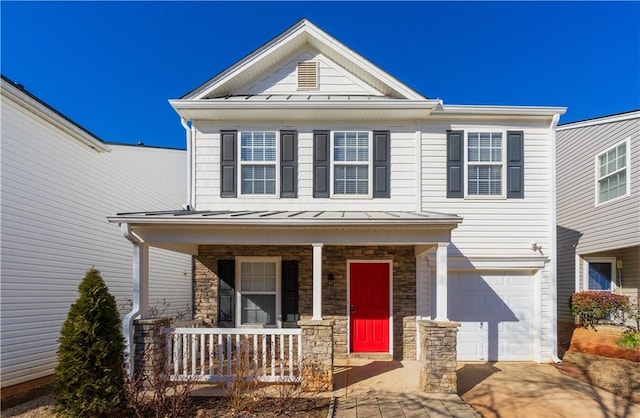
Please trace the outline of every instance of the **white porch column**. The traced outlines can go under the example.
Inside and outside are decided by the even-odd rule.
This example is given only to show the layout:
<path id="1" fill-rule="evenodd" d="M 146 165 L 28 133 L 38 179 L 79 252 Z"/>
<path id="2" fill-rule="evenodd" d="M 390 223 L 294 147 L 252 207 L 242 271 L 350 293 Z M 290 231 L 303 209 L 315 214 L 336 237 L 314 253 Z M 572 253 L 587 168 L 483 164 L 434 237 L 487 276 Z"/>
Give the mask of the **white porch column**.
<path id="1" fill-rule="evenodd" d="M 134 320 L 139 317 L 144 318 L 148 317 L 149 301 L 149 249 L 148 244 L 142 241 L 132 232 L 129 224 L 122 224 L 121 229 L 123 236 L 133 243 L 133 291 L 132 300 L 133 304 L 131 312 L 126 315 L 123 320 L 123 332 L 125 339 L 125 353 L 127 362 L 127 370 L 130 376 L 133 376 L 135 355 L 134 332 Z"/>
<path id="2" fill-rule="evenodd" d="M 447 292 L 448 281 L 447 276 L 448 263 L 447 259 L 448 243 L 444 242 L 440 242 L 437 247 L 436 254 L 436 321 L 448 321 Z"/>
<path id="3" fill-rule="evenodd" d="M 313 243 L 313 311 L 312 320 L 322 320 L 322 253 L 323 243 Z"/>

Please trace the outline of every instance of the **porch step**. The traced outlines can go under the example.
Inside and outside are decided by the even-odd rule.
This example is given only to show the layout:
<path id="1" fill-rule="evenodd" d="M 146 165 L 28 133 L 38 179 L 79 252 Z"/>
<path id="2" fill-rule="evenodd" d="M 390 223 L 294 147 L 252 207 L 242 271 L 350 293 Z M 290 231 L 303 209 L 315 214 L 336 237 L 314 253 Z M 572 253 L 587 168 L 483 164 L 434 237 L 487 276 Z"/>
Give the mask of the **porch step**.
<path id="1" fill-rule="evenodd" d="M 393 361 L 393 355 L 388 353 L 370 352 L 369 353 L 365 352 L 359 352 L 357 353 L 351 353 L 346 356 L 341 356 L 341 358 L 362 359 L 372 360 L 385 361 Z"/>

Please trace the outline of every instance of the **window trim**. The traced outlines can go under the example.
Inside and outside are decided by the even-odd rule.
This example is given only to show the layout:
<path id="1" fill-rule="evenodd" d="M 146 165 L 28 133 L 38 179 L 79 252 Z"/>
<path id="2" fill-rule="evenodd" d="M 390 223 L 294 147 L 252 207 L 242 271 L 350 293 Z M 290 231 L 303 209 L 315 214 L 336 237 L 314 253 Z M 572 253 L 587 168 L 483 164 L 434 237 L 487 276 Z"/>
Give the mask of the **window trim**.
<path id="1" fill-rule="evenodd" d="M 475 200 L 506 200 L 507 198 L 506 188 L 507 178 L 507 166 L 506 157 L 507 151 L 506 147 L 507 135 L 507 131 L 502 129 L 476 129 L 470 130 L 464 129 L 464 136 L 463 153 L 464 167 L 463 171 L 464 177 L 464 199 Z M 469 194 L 468 188 L 470 176 L 469 175 L 469 165 L 479 165 L 490 166 L 501 165 L 501 189 L 500 194 L 491 194 L 487 195 L 475 194 Z M 482 134 L 480 133 L 501 134 L 501 160 L 499 164 L 492 162 L 469 162 L 469 154 L 468 150 L 469 134 Z"/>
<path id="2" fill-rule="evenodd" d="M 595 194 L 594 199 L 596 207 L 614 202 L 624 198 L 630 196 L 630 188 L 631 168 L 630 159 L 631 149 L 630 136 L 621 141 L 596 154 L 594 158 L 594 186 Z M 601 180 L 614 174 L 622 171 L 623 170 L 618 170 L 603 177 L 599 176 L 600 163 L 599 161 L 600 157 L 623 144 L 624 142 L 626 144 L 625 169 L 626 173 L 626 189 L 624 194 L 602 202 L 599 201 L 600 192 L 599 187 Z"/>
<path id="3" fill-rule="evenodd" d="M 259 199 L 280 198 L 280 152 L 280 131 L 268 129 L 247 129 L 245 130 L 238 130 L 237 139 L 237 163 L 238 161 L 237 184 L 238 191 L 237 196 L 240 198 L 257 198 Z M 264 132 L 275 133 L 275 161 L 271 162 L 259 161 L 242 161 L 242 134 L 249 132 Z M 242 170 L 243 166 L 258 166 L 269 166 L 274 165 L 275 169 L 275 194 L 246 194 L 242 193 Z"/>
<path id="4" fill-rule="evenodd" d="M 357 129 L 336 129 L 330 131 L 330 146 L 329 144 L 330 162 L 330 198 L 341 199 L 373 199 L 373 130 Z M 334 143 L 335 133 L 346 133 L 349 132 L 366 132 L 368 136 L 367 144 L 368 150 L 368 159 L 366 163 L 368 167 L 367 171 L 368 179 L 368 189 L 367 194 L 339 194 L 335 193 L 335 166 L 345 165 L 350 166 L 362 166 L 366 164 L 362 162 L 336 162 L 334 159 Z"/>
<path id="5" fill-rule="evenodd" d="M 616 257 L 587 257 L 583 259 L 583 270 L 582 274 L 583 280 L 583 289 L 586 291 L 610 292 L 613 293 L 617 288 L 617 270 Z M 610 289 L 600 290 L 593 290 L 589 288 L 589 263 L 610 263 L 612 271 L 611 278 L 612 276 Z"/>
<path id="6" fill-rule="evenodd" d="M 282 328 L 282 273 L 281 269 L 282 257 L 252 256 L 237 256 L 235 260 L 235 324 L 237 328 Z M 275 304 L 275 325 L 242 324 L 242 310 L 241 303 L 242 299 L 241 274 L 241 266 L 243 262 L 270 262 L 275 264 L 276 280 L 276 289 L 274 294 L 276 299 Z"/>

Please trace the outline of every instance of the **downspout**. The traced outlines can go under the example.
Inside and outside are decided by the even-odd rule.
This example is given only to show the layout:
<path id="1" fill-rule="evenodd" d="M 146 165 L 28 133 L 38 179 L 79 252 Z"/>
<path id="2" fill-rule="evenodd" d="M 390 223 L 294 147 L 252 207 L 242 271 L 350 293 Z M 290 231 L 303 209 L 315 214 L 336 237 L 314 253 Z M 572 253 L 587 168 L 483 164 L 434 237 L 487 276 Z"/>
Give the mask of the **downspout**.
<path id="1" fill-rule="evenodd" d="M 192 126 L 189 126 L 188 122 L 185 118 L 181 118 L 181 123 L 184 128 L 186 132 L 186 140 L 187 162 L 187 203 L 185 209 L 188 210 L 193 210 L 194 208 L 193 198 L 192 175 L 193 160 L 192 155 L 193 150 L 192 141 Z"/>
<path id="2" fill-rule="evenodd" d="M 132 310 L 123 318 L 123 332 L 125 339 L 125 362 L 128 375 L 133 377 L 135 353 L 134 334 L 135 329 L 134 325 L 134 321 L 138 316 L 143 317 L 147 314 L 148 300 L 148 290 L 146 274 L 146 265 L 148 258 L 146 253 L 148 250 L 145 243 L 131 231 L 131 226 L 127 222 L 121 225 L 121 232 L 123 236 L 133 244 L 133 291 Z"/>
<path id="3" fill-rule="evenodd" d="M 551 356 L 551 360 L 557 364 L 561 364 L 562 360 L 557 355 L 557 266 L 557 231 L 556 200 L 556 128 L 561 114 L 555 113 L 549 128 L 551 131 L 550 152 L 551 170 L 551 223 L 550 227 L 551 237 L 551 285 L 550 296 L 555 302 L 555 308 L 551 313 L 551 340 L 552 345 Z"/>

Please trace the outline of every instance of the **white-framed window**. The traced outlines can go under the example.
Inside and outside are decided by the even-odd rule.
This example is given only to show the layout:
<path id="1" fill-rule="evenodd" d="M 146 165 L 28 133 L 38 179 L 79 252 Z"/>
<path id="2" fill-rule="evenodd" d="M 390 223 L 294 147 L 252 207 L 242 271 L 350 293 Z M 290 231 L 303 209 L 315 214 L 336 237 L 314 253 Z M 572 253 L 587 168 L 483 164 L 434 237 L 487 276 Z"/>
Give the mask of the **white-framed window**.
<path id="1" fill-rule="evenodd" d="M 332 159 L 333 167 L 332 171 L 333 195 L 338 196 L 371 196 L 371 133 L 368 131 L 334 131 L 332 134 Z"/>
<path id="2" fill-rule="evenodd" d="M 278 189 L 278 162 L 278 133 L 275 131 L 241 131 L 239 137 L 240 160 L 240 174 L 239 178 L 241 195 L 264 195 L 275 196 Z"/>
<path id="3" fill-rule="evenodd" d="M 630 140 L 628 138 L 597 155 L 595 160 L 596 174 L 596 205 L 604 203 L 630 194 L 629 180 L 630 152 Z"/>
<path id="4" fill-rule="evenodd" d="M 612 257 L 589 257 L 584 260 L 584 289 L 591 291 L 612 291 L 615 289 L 616 275 L 616 258 Z"/>
<path id="5" fill-rule="evenodd" d="M 236 321 L 238 326 L 255 327 L 281 327 L 281 259 L 277 257 L 236 257 Z"/>
<path id="6" fill-rule="evenodd" d="M 468 132 L 466 140 L 466 195 L 486 197 L 492 196 L 497 197 L 504 196 L 505 173 L 504 154 L 505 147 L 504 142 L 505 135 L 501 132 Z"/>

